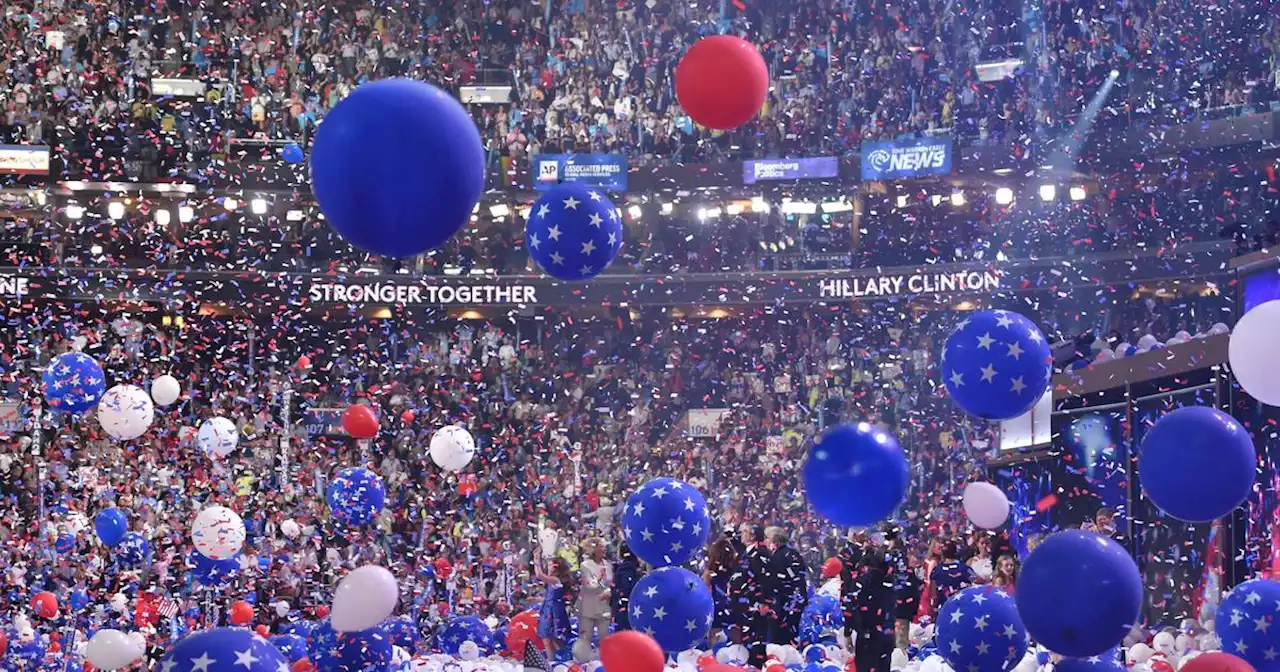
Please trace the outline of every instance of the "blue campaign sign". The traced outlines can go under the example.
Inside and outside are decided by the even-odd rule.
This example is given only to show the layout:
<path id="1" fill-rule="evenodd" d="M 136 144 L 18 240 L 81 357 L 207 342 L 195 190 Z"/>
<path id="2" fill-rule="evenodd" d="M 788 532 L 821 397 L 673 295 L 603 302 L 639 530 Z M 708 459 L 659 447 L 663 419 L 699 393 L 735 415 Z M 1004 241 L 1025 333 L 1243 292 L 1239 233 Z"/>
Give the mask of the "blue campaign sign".
<path id="1" fill-rule="evenodd" d="M 863 143 L 861 150 L 862 179 L 866 181 L 904 179 L 933 175 L 943 175 L 951 173 L 953 145 L 952 138 L 925 138 Z"/>
<path id="2" fill-rule="evenodd" d="M 541 191 L 561 182 L 577 182 L 611 191 L 625 191 L 627 186 L 627 161 L 625 155 L 609 154 L 541 154 L 534 157 L 533 173 L 534 177 L 534 188 Z"/>
<path id="3" fill-rule="evenodd" d="M 753 184 L 760 181 L 784 180 L 819 179 L 836 178 L 839 172 L 839 160 L 835 157 L 815 157 L 811 158 L 781 159 L 768 159 L 748 161 L 744 162 L 744 184 Z"/>

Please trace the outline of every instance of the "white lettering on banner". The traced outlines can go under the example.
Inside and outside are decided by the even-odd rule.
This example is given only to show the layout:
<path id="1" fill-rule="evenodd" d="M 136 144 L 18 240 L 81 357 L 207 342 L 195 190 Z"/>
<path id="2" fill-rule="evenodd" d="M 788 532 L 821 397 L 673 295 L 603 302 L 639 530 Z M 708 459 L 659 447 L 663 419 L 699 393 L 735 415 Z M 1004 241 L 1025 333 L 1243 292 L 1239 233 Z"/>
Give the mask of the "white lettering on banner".
<path id="1" fill-rule="evenodd" d="M 29 278 L 9 275 L 0 275 L 0 296 L 12 296 L 19 297 L 27 295 L 29 291 Z"/>
<path id="2" fill-rule="evenodd" d="M 799 162 L 795 161 L 771 162 L 765 161 L 760 161 L 753 164 L 754 170 L 754 175 L 756 180 L 780 179 L 795 175 L 799 172 L 800 168 Z"/>
<path id="3" fill-rule="evenodd" d="M 331 303 L 366 303 L 408 305 L 429 304 L 532 304 L 537 302 L 535 285 L 452 285 L 424 286 L 374 283 L 350 285 L 331 283 L 312 284 L 308 291 L 311 301 Z"/>
<path id="4" fill-rule="evenodd" d="M 915 274 L 843 279 L 824 279 L 819 282 L 819 298 L 854 298 L 888 296 L 903 294 L 920 294 L 962 292 L 987 292 L 1000 289 L 1002 273 L 998 271 L 967 271 L 945 274 Z"/>
<path id="5" fill-rule="evenodd" d="M 926 168 L 941 169 L 946 163 L 946 147 L 942 145 L 925 145 L 923 146 L 893 147 L 889 149 L 876 149 L 868 154 L 867 159 L 871 166 L 878 172 L 891 172 L 906 171 L 915 172 Z"/>

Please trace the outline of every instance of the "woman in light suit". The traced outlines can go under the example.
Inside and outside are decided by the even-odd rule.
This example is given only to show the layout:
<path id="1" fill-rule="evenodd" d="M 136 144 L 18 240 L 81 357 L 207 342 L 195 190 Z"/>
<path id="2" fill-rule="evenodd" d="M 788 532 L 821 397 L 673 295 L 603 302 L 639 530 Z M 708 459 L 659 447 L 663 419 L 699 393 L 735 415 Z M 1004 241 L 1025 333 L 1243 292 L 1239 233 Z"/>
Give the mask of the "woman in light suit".
<path id="1" fill-rule="evenodd" d="M 584 542 L 584 558 L 580 564 L 581 584 L 581 596 L 579 606 L 579 637 L 590 643 L 593 630 L 596 637 L 593 652 L 608 634 L 610 621 L 610 592 L 613 582 L 612 566 L 605 559 L 605 545 L 603 539 L 595 538 Z"/>

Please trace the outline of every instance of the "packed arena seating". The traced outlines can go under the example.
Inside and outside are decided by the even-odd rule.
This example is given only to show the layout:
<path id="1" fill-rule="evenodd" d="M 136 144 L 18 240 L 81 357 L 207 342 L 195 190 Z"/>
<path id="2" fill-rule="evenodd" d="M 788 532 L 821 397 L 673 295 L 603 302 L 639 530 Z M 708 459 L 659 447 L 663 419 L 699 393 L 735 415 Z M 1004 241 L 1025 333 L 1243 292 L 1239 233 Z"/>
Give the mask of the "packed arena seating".
<path id="1" fill-rule="evenodd" d="M 634 165 L 674 161 L 708 162 L 753 156 L 855 153 L 863 140 L 947 131 L 968 144 L 1008 141 L 1067 127 L 1114 68 L 1124 73 L 1099 122 L 1104 126 L 1137 121 L 1157 128 L 1199 116 L 1265 109 L 1277 99 L 1280 20 L 1268 1 L 1233 2 L 1206 13 L 1144 0 L 1121 13 L 1088 3 L 1056 2 L 1024 15 L 1019 6 L 999 0 L 911 3 L 886 10 L 877 2 L 760 3 L 722 9 L 715 3 L 583 1 L 526 6 L 512 2 L 377 3 L 350 0 L 314 7 L 306 3 L 221 3 L 192 9 L 180 3 L 114 2 L 49 6 L 23 2 L 7 4 L 0 74 L 0 141 L 57 145 L 69 179 L 118 179 L 130 173 L 130 162 L 160 166 L 153 178 L 200 175 L 236 178 L 228 164 L 247 149 L 235 142 L 256 139 L 306 139 L 331 106 L 362 81 L 406 75 L 450 87 L 493 80 L 515 88 L 511 105 L 472 106 L 493 166 L 508 170 L 539 152 L 625 152 Z M 695 129 L 673 98 L 672 72 L 682 47 L 702 35 L 727 30 L 760 43 L 775 84 L 761 118 L 731 134 Z M 201 102 L 148 94 L 151 76 L 194 78 L 213 85 Z M 981 61 L 1022 58 L 1034 54 L 1017 78 L 985 83 L 975 69 Z"/>

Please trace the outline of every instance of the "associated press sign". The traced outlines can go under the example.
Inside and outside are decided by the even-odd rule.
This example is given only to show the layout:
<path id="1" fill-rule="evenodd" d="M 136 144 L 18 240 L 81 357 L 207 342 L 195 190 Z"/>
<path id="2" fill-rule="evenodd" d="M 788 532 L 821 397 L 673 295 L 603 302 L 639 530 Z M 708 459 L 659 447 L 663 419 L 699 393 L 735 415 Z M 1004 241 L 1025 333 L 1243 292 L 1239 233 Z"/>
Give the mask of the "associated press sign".
<path id="1" fill-rule="evenodd" d="M 861 150 L 862 179 L 866 181 L 906 179 L 932 175 L 943 175 L 951 173 L 953 145 L 951 138 L 926 138 L 883 142 L 863 143 Z"/>
<path id="2" fill-rule="evenodd" d="M 822 298 L 845 299 L 902 295 L 983 292 L 995 292 L 1000 289 L 1002 273 L 998 271 L 964 271 L 951 273 L 887 275 L 858 278 L 826 279 L 819 281 L 819 293 Z"/>
<path id="3" fill-rule="evenodd" d="M 308 293 L 311 302 L 332 303 L 390 305 L 520 305 L 537 303 L 537 287 L 525 284 L 466 284 L 418 285 L 390 283 L 317 283 L 310 286 Z"/>

